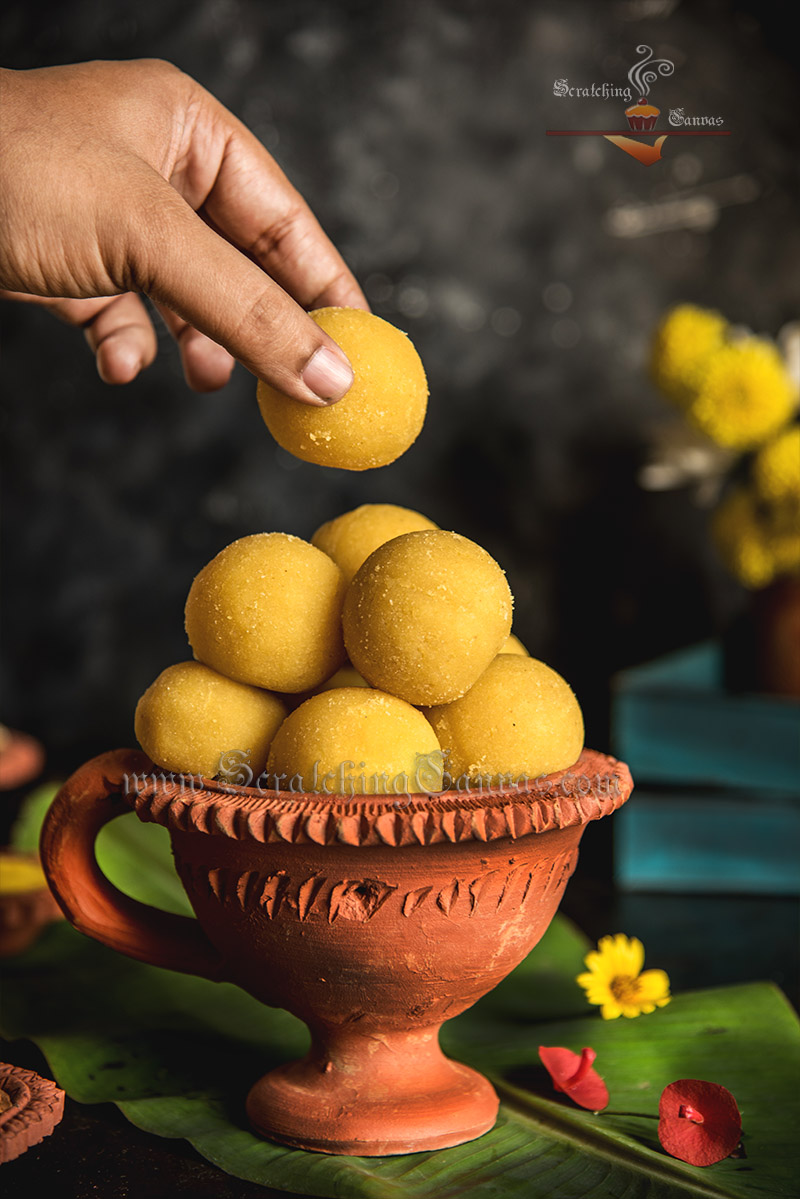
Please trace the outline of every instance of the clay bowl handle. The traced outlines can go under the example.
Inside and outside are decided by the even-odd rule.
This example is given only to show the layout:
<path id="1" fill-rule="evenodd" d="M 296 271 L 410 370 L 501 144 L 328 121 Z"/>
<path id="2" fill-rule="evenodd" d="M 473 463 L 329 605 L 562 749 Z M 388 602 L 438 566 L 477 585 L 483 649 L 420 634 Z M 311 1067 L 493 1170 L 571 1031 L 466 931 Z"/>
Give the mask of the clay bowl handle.
<path id="1" fill-rule="evenodd" d="M 129 750 L 118 750 L 98 756 L 77 770 L 60 790 L 46 816 L 41 832 L 40 851 L 43 868 L 56 900 L 75 928 L 114 950 L 147 963 L 216 980 L 222 978 L 222 959 L 195 919 L 166 912 L 130 898 L 113 886 L 100 870 L 95 857 L 95 839 L 101 828 L 114 818 L 132 811 L 121 795 L 126 775 L 151 771 L 152 765 L 143 754 Z"/>

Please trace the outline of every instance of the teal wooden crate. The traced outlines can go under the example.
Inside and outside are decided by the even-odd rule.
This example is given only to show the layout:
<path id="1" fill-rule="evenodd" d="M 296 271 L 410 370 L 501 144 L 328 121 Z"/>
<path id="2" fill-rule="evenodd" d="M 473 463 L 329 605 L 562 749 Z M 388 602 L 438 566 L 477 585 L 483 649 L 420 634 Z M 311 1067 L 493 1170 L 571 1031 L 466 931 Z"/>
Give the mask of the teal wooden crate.
<path id="1" fill-rule="evenodd" d="M 614 684 L 612 716 L 616 752 L 630 767 L 635 778 L 650 782 L 786 789 L 800 793 L 800 703 L 794 700 L 751 694 L 731 694 L 722 687 L 723 668 L 721 648 L 716 642 L 707 642 L 618 674 Z"/>
<path id="2" fill-rule="evenodd" d="M 614 750 L 630 766 L 636 787 L 631 802 L 615 816 L 615 878 L 622 889 L 635 890 L 800 894 L 800 703 L 775 697 L 727 692 L 722 685 L 722 656 L 720 646 L 711 641 L 667 656 L 655 662 L 623 672 L 614 681 L 612 723 Z"/>
<path id="3" fill-rule="evenodd" d="M 614 817 L 615 876 L 620 888 L 633 891 L 682 891 L 698 893 L 800 894 L 800 798 L 793 795 L 731 793 L 653 792 L 637 786 L 631 799 Z"/>

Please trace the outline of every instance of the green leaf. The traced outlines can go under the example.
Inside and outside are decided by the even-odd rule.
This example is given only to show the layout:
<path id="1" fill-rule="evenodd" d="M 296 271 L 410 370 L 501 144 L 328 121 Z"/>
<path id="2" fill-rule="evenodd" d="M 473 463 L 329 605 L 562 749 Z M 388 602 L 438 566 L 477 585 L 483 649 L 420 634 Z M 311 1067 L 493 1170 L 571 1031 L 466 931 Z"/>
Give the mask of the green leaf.
<path id="1" fill-rule="evenodd" d="M 31 853 L 38 851 L 39 835 L 44 817 L 59 788 L 59 784 L 45 783 L 27 796 L 12 829 L 11 842 L 17 850 Z"/>
<path id="2" fill-rule="evenodd" d="M 442 1042 L 447 1052 L 490 1075 L 502 1098 L 496 1128 L 475 1142 L 448 1150 L 385 1158 L 335 1157 L 282 1148 L 248 1131 L 242 1104 L 249 1086 L 263 1071 L 303 1053 L 309 1038 L 304 1026 L 285 1012 L 267 1008 L 237 989 L 135 963 L 86 939 L 65 924 L 51 926 L 35 946 L 8 964 L 2 1015 L 5 1036 L 29 1036 L 42 1048 L 59 1083 L 80 1102 L 114 1101 L 134 1124 L 159 1136 L 186 1138 L 208 1159 L 233 1175 L 292 1193 L 358 1199 L 530 1196 L 667 1199 L 682 1196 L 787 1196 L 795 1194 L 794 1136 L 798 1115 L 796 1080 L 800 1071 L 800 1026 L 783 995 L 769 984 L 757 984 L 679 995 L 665 1008 L 636 1020 L 604 1022 L 588 1008 L 575 982 L 588 944 L 570 923 L 558 916 L 541 943 L 513 974 L 472 1009 L 443 1027 Z M 655 1116 L 662 1087 L 683 1076 L 720 1082 L 734 1092 L 742 1112 L 747 1156 L 701 1170 L 669 1158 L 659 1148 Z M 108 877 L 138 898 L 185 912 L 187 903 L 174 870 L 165 830 L 124 817 L 105 828 L 99 854 Z M 594 1047 L 612 1097 L 609 1110 L 597 1117 L 556 1096 L 538 1059 L 539 1044 Z M 29 839 L 44 810 L 39 796 L 34 811 L 27 810 L 18 829 Z"/>

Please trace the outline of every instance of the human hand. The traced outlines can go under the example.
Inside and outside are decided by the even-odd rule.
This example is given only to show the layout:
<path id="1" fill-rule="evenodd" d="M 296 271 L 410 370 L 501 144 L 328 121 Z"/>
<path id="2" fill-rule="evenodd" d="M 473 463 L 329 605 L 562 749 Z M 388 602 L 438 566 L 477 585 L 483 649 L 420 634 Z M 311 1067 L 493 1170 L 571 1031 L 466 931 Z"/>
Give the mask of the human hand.
<path id="1" fill-rule="evenodd" d="M 354 376 L 345 355 L 303 310 L 331 305 L 368 308 L 358 284 L 302 199 L 258 140 L 205 89 L 170 64 L 155 59 L 124 62 L 97 62 L 27 71 L 0 71 L 4 145 L 0 165 L 0 285 L 6 297 L 44 304 L 70 324 L 83 328 L 103 380 L 117 384 L 130 382 L 156 355 L 156 335 L 139 292 L 153 299 L 179 346 L 187 382 L 197 391 L 213 390 L 226 384 L 236 359 L 289 397 L 311 404 L 334 402 L 347 392 Z"/>

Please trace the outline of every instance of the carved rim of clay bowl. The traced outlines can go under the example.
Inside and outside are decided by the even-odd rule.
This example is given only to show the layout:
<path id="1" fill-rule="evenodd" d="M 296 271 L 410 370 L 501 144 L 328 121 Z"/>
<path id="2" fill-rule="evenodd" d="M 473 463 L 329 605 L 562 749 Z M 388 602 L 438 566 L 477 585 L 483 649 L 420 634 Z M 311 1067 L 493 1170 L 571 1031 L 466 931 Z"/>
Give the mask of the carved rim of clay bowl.
<path id="1" fill-rule="evenodd" d="M 210 779 L 169 773 L 140 758 L 138 771 L 124 777 L 123 795 L 142 820 L 158 823 L 173 831 L 195 831 L 243 841 L 363 845 L 424 845 L 448 842 L 487 841 L 573 827 L 612 813 L 627 800 L 634 786 L 627 766 L 614 758 L 585 748 L 577 762 L 567 769 L 535 779 L 499 787 L 446 792 L 393 795 L 350 795 L 273 791 L 229 784 Z"/>

